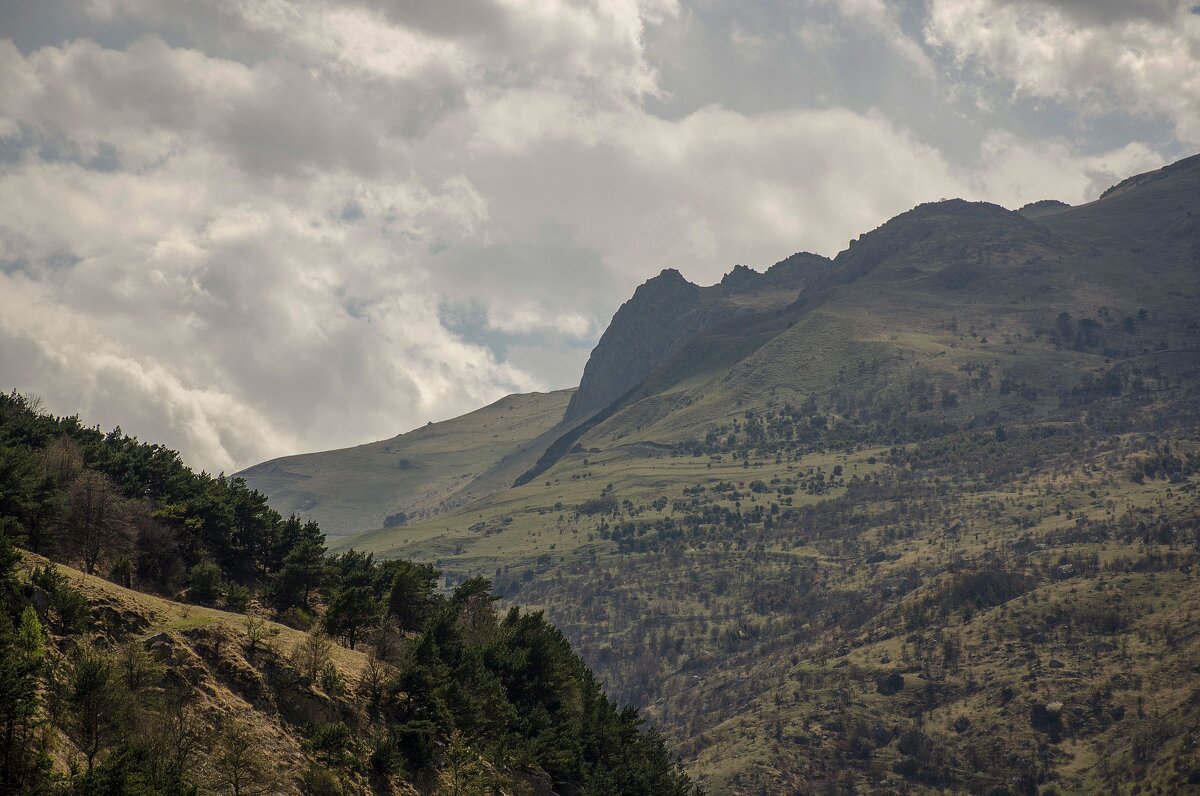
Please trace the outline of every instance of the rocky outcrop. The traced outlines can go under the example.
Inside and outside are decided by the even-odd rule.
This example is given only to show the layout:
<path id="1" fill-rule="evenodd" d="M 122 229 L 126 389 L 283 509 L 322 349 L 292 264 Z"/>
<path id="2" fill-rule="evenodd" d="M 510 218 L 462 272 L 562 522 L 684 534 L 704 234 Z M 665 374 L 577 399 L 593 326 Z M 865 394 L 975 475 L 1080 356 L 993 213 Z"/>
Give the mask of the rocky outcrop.
<path id="1" fill-rule="evenodd" d="M 1054 214 L 1071 208 L 1071 205 L 1061 201 L 1052 199 L 1045 199 L 1029 203 L 1023 206 L 1016 211 L 1023 216 L 1030 219 L 1035 219 Z"/>
<path id="2" fill-rule="evenodd" d="M 586 365 L 581 382 L 567 409 L 565 420 L 570 423 L 581 421 L 606 408 L 639 384 L 699 333 L 735 319 L 748 311 L 733 301 L 735 297 L 749 293 L 778 292 L 781 306 L 795 298 L 796 293 L 828 270 L 831 260 L 804 251 L 777 263 L 764 273 L 738 264 L 715 286 L 701 287 L 689 282 L 676 269 L 666 269 L 639 287 L 631 298 L 619 308 Z"/>
<path id="3" fill-rule="evenodd" d="M 660 274 L 638 287 L 633 296 L 619 308 L 608 328 L 593 351 L 585 368 L 579 389 L 571 399 L 564 418 L 569 422 L 586 418 L 605 407 L 640 382 L 703 326 L 704 321 L 702 288 L 687 281 L 676 269 L 664 269 Z"/>

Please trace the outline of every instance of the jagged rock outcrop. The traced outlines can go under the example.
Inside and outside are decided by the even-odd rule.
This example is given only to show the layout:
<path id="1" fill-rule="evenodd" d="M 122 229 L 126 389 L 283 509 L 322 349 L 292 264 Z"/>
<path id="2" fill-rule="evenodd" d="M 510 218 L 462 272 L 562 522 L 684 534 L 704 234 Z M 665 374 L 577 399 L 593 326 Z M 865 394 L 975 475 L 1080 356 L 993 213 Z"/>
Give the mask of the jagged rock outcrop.
<path id="1" fill-rule="evenodd" d="M 705 320 L 701 288 L 689 282 L 676 269 L 664 269 L 660 274 L 638 287 L 633 296 L 619 308 L 608 328 L 593 351 L 584 370 L 579 389 L 572 398 L 565 414 L 566 421 L 582 419 L 600 410 L 644 379 L 661 362 L 673 353 L 702 326 Z"/>
<path id="2" fill-rule="evenodd" d="M 592 416 L 635 387 L 699 333 L 734 319 L 748 310 L 729 300 L 743 294 L 769 290 L 787 298 L 789 290 L 799 291 L 826 272 L 831 263 L 829 259 L 802 251 L 776 264 L 765 272 L 758 272 L 744 265 L 737 265 L 715 286 L 701 287 L 689 282 L 676 269 L 666 269 L 639 287 L 628 301 L 620 307 L 589 358 L 579 387 L 567 409 L 565 420 L 570 423 Z"/>

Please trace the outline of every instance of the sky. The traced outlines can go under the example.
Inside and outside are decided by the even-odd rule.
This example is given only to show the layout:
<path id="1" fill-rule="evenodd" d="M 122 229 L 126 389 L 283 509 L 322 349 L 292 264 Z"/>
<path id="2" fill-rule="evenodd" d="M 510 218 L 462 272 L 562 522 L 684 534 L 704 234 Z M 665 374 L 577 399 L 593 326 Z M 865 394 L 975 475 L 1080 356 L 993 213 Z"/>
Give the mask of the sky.
<path id="1" fill-rule="evenodd" d="M 738 263 L 761 269 L 799 250 L 834 256 L 848 241 L 918 203 L 955 196 L 1015 207 L 1044 197 L 1084 203 L 1118 180 L 1200 151 L 1200 4 L 1167 0 L 694 0 L 0 0 L 0 387 L 40 397 L 48 409 L 177 448 L 194 467 L 230 472 L 279 455 L 358 444 L 469 411 L 509 393 L 572 387 L 613 312 L 637 285 L 669 266 L 706 285 Z"/>

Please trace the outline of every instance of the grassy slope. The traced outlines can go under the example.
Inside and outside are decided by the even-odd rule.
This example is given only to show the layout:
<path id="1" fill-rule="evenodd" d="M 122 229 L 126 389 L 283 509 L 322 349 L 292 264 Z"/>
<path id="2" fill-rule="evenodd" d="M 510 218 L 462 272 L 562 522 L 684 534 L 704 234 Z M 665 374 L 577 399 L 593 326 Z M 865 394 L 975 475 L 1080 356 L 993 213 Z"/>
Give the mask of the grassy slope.
<path id="1" fill-rule="evenodd" d="M 292 677 L 283 660 L 305 633 L 271 621 L 263 623 L 266 636 L 253 656 L 246 651 L 246 615 L 181 603 L 132 590 L 62 565 L 57 570 L 86 598 L 96 625 L 92 631 L 109 646 L 131 644 L 148 648 L 169 668 L 171 676 L 183 678 L 194 686 L 191 707 L 197 718 L 196 730 L 206 733 L 230 716 L 248 726 L 254 734 L 256 750 L 271 761 L 274 778 L 272 793 L 298 793 L 298 778 L 317 757 L 303 745 L 313 726 L 341 720 L 353 727 L 367 722 L 365 710 L 355 696 L 368 656 L 335 644 L 330 657 L 345 682 L 346 696 L 336 697 L 323 693 L 317 685 L 306 687 Z M 56 767 L 66 771 L 68 760 L 80 758 L 70 738 L 61 735 L 55 749 Z M 207 775 L 209 746 L 201 743 L 197 773 L 203 780 Z M 23 551 L 23 565 L 26 570 L 47 565 L 47 559 Z M 397 781 L 388 783 L 394 794 L 416 793 L 408 784 Z M 366 791 L 366 782 L 356 775 L 346 773 L 354 786 Z"/>
<path id="2" fill-rule="evenodd" d="M 106 606 L 118 615 L 126 618 L 139 627 L 135 638 L 144 639 L 161 632 L 170 634 L 198 630 L 210 630 L 235 638 L 245 637 L 246 615 L 203 606 L 183 603 L 126 588 L 99 577 L 90 575 L 61 564 L 57 571 L 66 576 L 71 587 L 84 594 L 90 607 Z M 352 688 L 357 683 L 359 672 L 366 663 L 367 655 L 336 644 L 332 649 L 333 661 Z M 307 634 L 302 631 L 274 622 L 266 621 L 265 626 L 281 650 L 289 650 Z M 22 550 L 23 565 L 26 570 L 49 563 L 48 559 Z"/>
<path id="3" fill-rule="evenodd" d="M 563 391 L 508 396 L 484 408 L 455 419 L 422 427 L 394 438 L 345 449 L 285 457 L 260 464 L 239 473 L 250 486 L 267 494 L 273 507 L 285 514 L 294 512 L 317 521 L 331 538 L 358 530 L 379 527 L 388 516 L 402 511 L 413 517 L 428 514 L 510 485 L 544 448 L 540 438 L 559 423 L 572 391 Z"/>
<path id="4" fill-rule="evenodd" d="M 669 505 L 658 510 L 649 507 L 657 498 L 683 499 L 683 487 L 729 481 L 794 477 L 798 468 L 820 467 L 828 471 L 838 463 L 857 473 L 874 470 L 865 460 L 878 450 L 849 454 L 830 453 L 807 456 L 800 462 L 758 462 L 752 471 L 727 456 L 696 458 L 631 446 L 616 447 L 599 454 L 571 453 L 536 482 L 485 497 L 461 509 L 411 524 L 403 529 L 380 529 L 340 541 L 334 551 L 355 549 L 389 558 L 410 557 L 437 561 L 451 572 L 494 575 L 496 567 L 518 567 L 546 555 L 563 564 L 567 555 L 589 555 L 591 551 L 609 547 L 596 541 L 600 517 L 574 517 L 576 506 L 598 497 L 611 484 L 615 496 L 643 507 L 638 517 L 648 520 L 672 515 Z M 792 498 L 796 505 L 817 501 L 815 497 L 800 493 Z M 732 500 L 719 501 L 732 509 Z"/>
<path id="5" fill-rule="evenodd" d="M 970 756 L 1041 754 L 1059 784 L 1070 792 L 1092 792 L 1104 777 L 1101 760 L 1115 760 L 1135 772 L 1133 744 L 1164 721 L 1174 745 L 1187 722 L 1197 719 L 1194 662 L 1200 654 L 1200 638 L 1191 625 L 1200 610 L 1200 583 L 1179 565 L 1122 572 L 1120 561 L 1143 562 L 1155 554 L 1189 555 L 1186 547 L 1119 540 L 1085 543 L 1063 538 L 1082 518 L 1159 517 L 1186 524 L 1200 514 L 1196 493 L 1165 481 L 1132 484 L 1125 470 L 1140 440 L 1129 439 L 1129 447 L 1078 458 L 1069 449 L 1053 451 L 1033 471 L 995 488 L 962 489 L 935 472 L 920 480 L 922 487 L 945 489 L 923 520 L 880 522 L 846 541 L 788 527 L 771 534 L 729 534 L 729 544 L 664 553 L 624 554 L 598 536 L 598 518 L 575 516 L 569 509 L 607 489 L 636 507 L 626 514 L 639 522 L 673 514 L 670 502 L 687 499 L 682 488 L 728 480 L 788 480 L 810 467 L 842 465 L 849 476 L 893 472 L 876 449 L 805 456 L 798 462 L 752 461 L 750 469 L 728 460 L 637 456 L 619 451 L 570 457 L 547 474 L 547 479 L 395 533 L 369 534 L 353 541 L 364 550 L 436 560 L 450 572 L 498 575 L 508 596 L 545 606 L 621 699 L 647 703 L 649 715 L 675 739 L 693 771 L 717 792 L 757 790 L 781 792 L 826 778 L 850 725 L 881 726 L 893 735 L 916 726 L 955 755 L 955 765 L 967 769 Z M 1044 577 L 1024 598 L 909 626 L 902 607 L 935 597 L 958 561 L 1013 560 L 1012 546 L 1025 535 L 1038 542 L 1031 561 L 1007 565 L 1040 570 L 1095 554 L 1102 569 L 1059 581 Z M 821 572 L 820 589 L 868 608 L 853 624 L 825 623 L 848 607 L 833 599 L 793 610 L 787 599 L 755 605 L 765 587 L 795 594 L 797 572 Z M 1029 726 L 1033 703 L 1063 701 L 1072 712 L 1066 739 L 1053 745 Z M 1163 766 L 1139 764 L 1165 793 L 1178 786 L 1190 753 L 1168 748 Z M 1067 630 L 1115 604 L 1131 619 L 1120 631 Z M 879 782 L 900 783 L 887 769 L 905 756 L 894 739 L 871 755 Z M 875 694 L 875 677 L 894 670 L 905 671 L 906 690 L 896 698 Z M 823 503 L 846 495 L 837 487 L 824 496 L 795 495 L 796 506 Z M 943 663 L 947 636 L 964 651 L 955 670 Z M 868 549 L 896 558 L 864 567 Z M 1186 630 L 1166 648 L 1162 635 L 1170 626 Z M 886 592 L 907 581 L 908 592 L 898 601 Z M 912 536 L 892 541 L 885 534 L 902 526 Z M 859 510 L 879 512 L 887 503 L 868 500 Z M 974 786 L 1001 781 L 999 774 L 984 774 Z M 961 733 L 950 726 L 964 715 L 971 724 Z M 1049 636 L 1041 643 L 1030 642 L 1030 627 Z M 661 512 L 649 507 L 657 496 L 670 499 Z M 1200 449 L 1196 436 L 1172 444 Z M 966 527 L 955 536 L 945 531 L 959 521 Z M 773 493 L 754 500 L 781 500 Z"/>
<path id="6" fill-rule="evenodd" d="M 818 559 L 822 588 L 870 606 L 870 615 L 849 627 L 804 628 L 779 649 L 751 641 L 732 664 L 690 683 L 679 677 L 663 688 L 657 715 L 693 720 L 687 705 L 698 700 L 717 705 L 698 736 L 681 735 L 685 756 L 696 759 L 695 769 L 721 789 L 777 781 L 799 785 L 828 777 L 838 755 L 862 754 L 866 785 L 900 784 L 889 768 L 909 756 L 900 741 L 868 742 L 864 752 L 851 746 L 851 740 L 883 728 L 891 735 L 915 729 L 928 736 L 975 791 L 1005 784 L 1004 770 L 1034 770 L 1068 792 L 1093 793 L 1105 787 L 1110 769 L 1127 788 L 1140 785 L 1147 792 L 1176 793 L 1196 760 L 1186 749 L 1186 729 L 1197 721 L 1197 679 L 1191 667 L 1200 651 L 1200 635 L 1190 629 L 1165 641 L 1168 628 L 1190 628 L 1200 608 L 1200 589 L 1188 566 L 1148 567 L 1148 571 L 1103 570 L 1124 561 L 1144 562 L 1155 554 L 1180 553 L 1179 547 L 1126 542 L 1074 543 L 1060 537 L 1081 516 L 1101 516 L 1113 502 L 1136 515 L 1168 502 L 1175 521 L 1196 517 L 1196 496 L 1176 497 L 1166 482 L 1146 488 L 1123 484 L 1120 468 L 1086 471 L 1098 461 L 1083 461 L 1051 480 L 1037 475 L 1001 489 L 943 501 L 946 513 L 933 522 L 918 524 L 912 537 L 897 545 L 871 532 L 860 543 L 899 558 L 864 567 L 860 557 Z M 1062 561 L 1097 556 L 1101 569 L 1059 580 L 1044 578 L 1026 595 L 999 605 L 906 621 L 904 609 L 938 597 L 958 561 L 1012 561 L 1013 518 L 1031 505 L 1038 521 L 1028 530 L 1037 548 L 1033 564 L 1047 570 Z M 1033 707 L 1059 701 L 1065 704 L 1065 738 L 1057 743 L 1030 725 Z M 897 697 L 877 694 L 876 677 L 896 670 L 904 673 L 906 687 Z M 1112 609 L 1130 624 L 1104 631 L 1083 624 Z M 1134 747 L 1160 729 L 1165 746 L 1136 760 Z M 749 624 L 783 620 L 784 613 L 754 612 Z M 967 524 L 966 539 L 947 535 L 944 529 L 957 521 Z M 897 586 L 916 588 L 899 598 L 879 599 Z M 957 662 L 948 664 L 947 639 L 961 651 Z M 1076 506 L 1071 520 L 1049 506 Z M 709 588 L 703 577 L 688 584 L 694 592 Z"/>

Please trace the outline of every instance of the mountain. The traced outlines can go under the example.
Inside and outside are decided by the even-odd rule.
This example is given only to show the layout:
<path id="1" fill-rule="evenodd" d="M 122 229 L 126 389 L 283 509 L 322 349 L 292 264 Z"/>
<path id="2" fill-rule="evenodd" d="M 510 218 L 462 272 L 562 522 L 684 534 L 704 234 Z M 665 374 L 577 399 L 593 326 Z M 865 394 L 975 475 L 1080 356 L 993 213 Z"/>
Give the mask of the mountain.
<path id="1" fill-rule="evenodd" d="M 638 380 L 646 389 L 628 395 L 621 410 L 589 433 L 583 445 L 631 436 L 678 444 L 699 433 L 733 407 L 764 407 L 770 402 L 802 401 L 851 389 L 888 410 L 889 421 L 912 422 L 923 416 L 980 422 L 1026 416 L 1031 407 L 1006 393 L 990 394 L 968 389 L 979 368 L 1046 391 L 1091 373 L 1099 360 L 1153 355 L 1153 349 L 1195 346 L 1197 339 L 1192 317 L 1197 288 L 1195 209 L 1200 158 L 1169 167 L 1164 175 L 1135 178 L 1134 194 L 1121 187 L 1094 203 L 1043 217 L 1040 223 L 994 205 L 955 200 L 919 206 L 852 242 L 784 311 L 767 307 L 724 326 L 715 323 L 694 332 Z M 908 389 L 914 378 L 957 396 L 953 413 L 910 411 L 919 399 Z M 637 357 L 637 348 L 619 346 L 604 352 L 611 362 Z M 604 337 L 624 340 L 622 311 Z"/>
<path id="2" fill-rule="evenodd" d="M 1199 720 L 1200 496 L 1200 156 L 1124 181 L 1087 205 L 1038 202 L 1014 212 L 990 203 L 951 200 L 920 205 L 856 239 L 832 260 L 801 254 L 762 275 L 738 266 L 717 285 L 701 287 L 668 270 L 641 286 L 612 319 L 559 423 L 545 430 L 512 485 L 403 527 L 380 528 L 339 541 L 339 548 L 430 561 L 452 580 L 486 573 L 506 600 L 543 606 L 618 699 L 642 704 L 696 778 L 713 793 L 873 792 L 1082 793 L 1109 791 L 1183 792 L 1200 782 L 1190 734 Z"/>
<path id="3" fill-rule="evenodd" d="M 637 289 L 633 297 L 622 306 L 589 360 L 579 389 L 507 396 L 486 407 L 453 420 L 431 424 L 393 438 L 345 449 L 281 457 L 235 473 L 251 487 L 267 495 L 275 509 L 317 521 L 331 538 L 388 525 L 396 525 L 454 508 L 507 487 L 537 467 L 539 458 L 560 436 L 583 433 L 578 427 L 632 387 L 702 331 L 738 323 L 765 310 L 773 310 L 793 300 L 802 288 L 829 267 L 827 258 L 800 252 L 760 273 L 739 265 L 717 285 L 703 288 L 688 283 L 679 272 L 669 268 Z"/>
<path id="4" fill-rule="evenodd" d="M 776 264 L 762 274 L 738 265 L 716 285 L 702 288 L 687 282 L 676 269 L 667 269 L 638 288 L 631 299 L 620 307 L 586 364 L 579 388 L 573 396 L 566 412 L 566 421 L 577 420 L 596 413 L 640 383 L 658 367 L 675 355 L 696 335 L 725 326 L 734 326 L 765 310 L 775 309 L 787 302 L 828 268 L 830 261 L 817 255 L 800 253 Z"/>
<path id="5" fill-rule="evenodd" d="M 547 443 L 540 438 L 559 425 L 573 390 L 507 396 L 482 409 L 449 421 L 431 424 L 386 440 L 344 449 L 283 457 L 256 465 L 236 474 L 252 488 L 265 493 L 280 513 L 295 513 L 318 522 L 331 538 L 387 525 L 398 525 L 466 502 L 507 486 L 534 462 Z"/>

